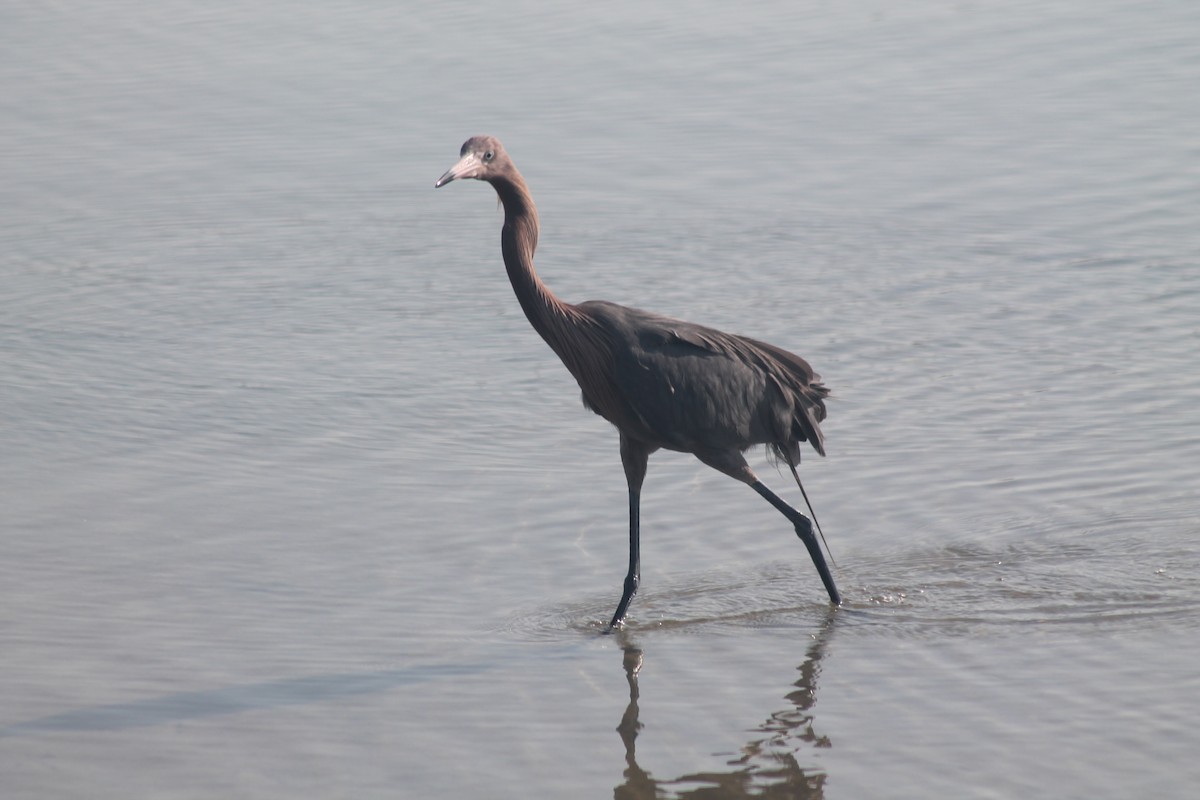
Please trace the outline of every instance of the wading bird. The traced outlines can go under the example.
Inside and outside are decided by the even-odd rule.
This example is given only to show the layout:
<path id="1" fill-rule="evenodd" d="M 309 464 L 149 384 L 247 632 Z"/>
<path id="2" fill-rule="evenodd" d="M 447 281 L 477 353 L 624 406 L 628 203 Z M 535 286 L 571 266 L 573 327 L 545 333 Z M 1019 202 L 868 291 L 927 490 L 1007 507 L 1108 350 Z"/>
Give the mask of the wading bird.
<path id="1" fill-rule="evenodd" d="M 533 262 L 539 231 L 537 211 L 526 183 L 496 138 L 476 135 L 461 146 L 460 160 L 435 182 L 436 188 L 458 179 L 478 179 L 492 184 L 504 209 L 501 243 L 504 264 L 516 295 L 530 323 L 562 361 L 581 387 L 584 405 L 613 424 L 620 433 L 620 453 L 629 489 L 629 562 L 622 595 L 608 628 L 621 626 L 640 580 L 639 523 L 640 494 L 650 454 L 660 449 L 690 453 L 709 466 L 752 487 L 790 521 L 809 552 L 833 605 L 841 600 L 808 518 L 760 482 L 742 455 L 752 445 L 765 444 L 788 465 L 803 494 L 796 468 L 800 461 L 800 443 L 807 441 L 824 456 L 823 437 L 818 425 L 826 416 L 824 398 L 830 393 L 805 359 L 771 344 L 604 301 L 571 304 L 558 299 L 537 276 Z"/>

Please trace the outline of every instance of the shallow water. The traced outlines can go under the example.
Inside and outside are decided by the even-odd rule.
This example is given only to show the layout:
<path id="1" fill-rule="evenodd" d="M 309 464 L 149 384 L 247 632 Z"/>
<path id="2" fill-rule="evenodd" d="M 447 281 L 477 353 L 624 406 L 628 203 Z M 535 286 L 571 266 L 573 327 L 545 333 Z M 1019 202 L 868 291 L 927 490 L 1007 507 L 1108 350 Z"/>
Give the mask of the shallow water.
<path id="1" fill-rule="evenodd" d="M 1192 717 L 1200 697 L 1200 558 L 1196 546 L 1200 451 L 1200 144 L 1199 14 L 1190 3 L 955 4 L 677 8 L 618 3 L 591 10 L 441 4 L 432 8 L 189 5 L 34 6 L 5 12 L 0 109 L 0 309 L 0 786 L 5 797 L 559 796 L 1000 797 L 1189 796 L 1200 777 Z M 801 468 L 834 554 L 846 606 L 832 612 L 803 549 L 776 513 L 753 493 L 678 453 L 654 456 L 643 499 L 643 588 L 620 635 L 598 635 L 617 600 L 625 561 L 625 489 L 613 430 L 579 406 L 578 389 L 523 318 L 500 267 L 496 202 L 483 184 L 431 188 L 469 134 L 501 135 L 540 203 L 540 273 L 564 299 L 607 298 L 757 336 L 805 354 L 832 387 L 826 457 Z M 755 454 L 754 468 L 788 497 L 789 478 Z"/>

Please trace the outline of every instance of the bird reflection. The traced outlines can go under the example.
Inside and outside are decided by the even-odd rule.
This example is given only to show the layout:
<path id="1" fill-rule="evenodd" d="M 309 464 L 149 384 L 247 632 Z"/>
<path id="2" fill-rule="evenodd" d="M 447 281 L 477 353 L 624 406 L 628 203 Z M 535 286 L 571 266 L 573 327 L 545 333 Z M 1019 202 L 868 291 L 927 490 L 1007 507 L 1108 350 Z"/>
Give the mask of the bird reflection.
<path id="1" fill-rule="evenodd" d="M 811 766 L 802 766 L 796 755 L 810 748 L 827 748 L 832 745 L 829 737 L 816 732 L 813 710 L 816 700 L 816 685 L 824 650 L 832 630 L 835 613 L 831 611 L 823 622 L 798 669 L 799 676 L 785 697 L 788 705 L 768 716 L 764 722 L 752 731 L 752 738 L 742 747 L 740 756 L 728 762 L 729 770 L 696 773 L 669 779 L 657 779 L 637 763 L 636 738 L 644 726 L 639 717 L 638 674 L 643 665 L 644 653 L 622 633 L 623 664 L 629 688 L 629 701 L 617 730 L 625 749 L 624 781 L 613 790 L 616 800 L 650 800 L 665 796 L 711 800 L 730 798 L 787 798 L 791 800 L 816 800 L 824 797 L 826 773 Z"/>

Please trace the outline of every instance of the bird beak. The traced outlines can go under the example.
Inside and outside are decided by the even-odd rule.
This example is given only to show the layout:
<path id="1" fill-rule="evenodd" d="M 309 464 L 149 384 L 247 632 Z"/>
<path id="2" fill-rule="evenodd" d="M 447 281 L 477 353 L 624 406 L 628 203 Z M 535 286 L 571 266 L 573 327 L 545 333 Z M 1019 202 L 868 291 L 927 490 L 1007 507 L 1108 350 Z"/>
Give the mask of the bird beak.
<path id="1" fill-rule="evenodd" d="M 469 153 L 464 156 L 452 167 L 441 176 L 435 183 L 435 188 L 438 188 L 456 179 L 463 179 L 475 177 L 475 174 L 480 165 L 479 157 L 473 153 Z"/>

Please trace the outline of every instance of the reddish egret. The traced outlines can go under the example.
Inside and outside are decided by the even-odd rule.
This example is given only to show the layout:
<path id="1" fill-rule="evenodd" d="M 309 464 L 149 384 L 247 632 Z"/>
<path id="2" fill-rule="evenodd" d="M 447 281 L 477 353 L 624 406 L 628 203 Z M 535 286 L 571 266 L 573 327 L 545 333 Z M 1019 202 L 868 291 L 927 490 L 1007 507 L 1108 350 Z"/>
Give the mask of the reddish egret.
<path id="1" fill-rule="evenodd" d="M 806 441 L 824 456 L 823 437 L 818 425 L 826 416 L 824 398 L 830 393 L 807 362 L 797 355 L 761 341 L 603 301 L 569 304 L 556 297 L 535 274 L 533 259 L 539 232 L 537 212 L 527 185 L 497 138 L 477 135 L 462 144 L 459 161 L 435 182 L 435 188 L 465 178 L 487 181 L 496 190 L 505 212 L 501 240 L 503 258 L 513 289 L 530 323 L 567 367 L 582 389 L 584 405 L 613 424 L 620 433 L 620 454 L 628 485 L 630 526 L 628 569 L 622 595 L 609 627 L 621 626 L 640 580 L 639 527 L 640 494 L 650 454 L 661 448 L 690 453 L 711 467 L 752 487 L 793 524 L 810 555 L 833 604 L 841 604 L 839 595 L 808 518 L 771 491 L 750 468 L 742 453 L 755 444 L 765 444 L 789 467 L 799 486 L 800 443 Z"/>

